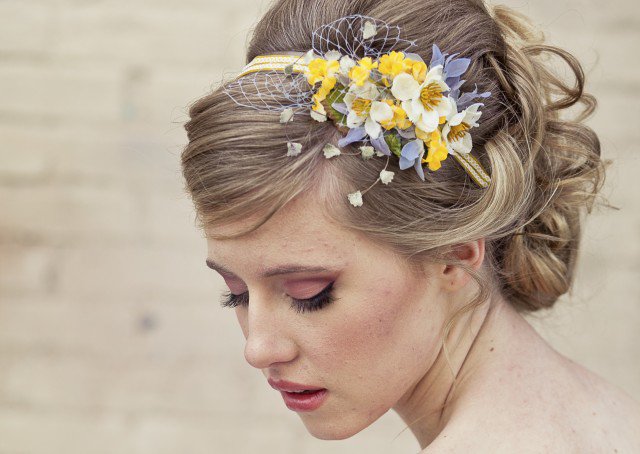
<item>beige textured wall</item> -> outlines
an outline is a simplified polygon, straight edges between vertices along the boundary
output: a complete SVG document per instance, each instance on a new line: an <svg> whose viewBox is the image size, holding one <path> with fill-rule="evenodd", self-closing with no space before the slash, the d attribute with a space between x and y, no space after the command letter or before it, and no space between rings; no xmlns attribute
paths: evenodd
<svg viewBox="0 0 640 454"><path fill-rule="evenodd" d="M232 311L219 308L217 301L224 282L204 267L205 242L194 227L192 210L181 190L178 156L185 141L186 106L219 80L223 72L241 69L246 34L268 3L255 0L0 0L0 454L195 453L257 452L278 453L362 453L416 452L418 445L407 430L394 440L404 425L392 412L350 440L326 442L313 439L258 372L243 361L243 339ZM596 212L587 227L583 257L575 297L548 314L536 316L534 322L558 349L640 398L640 199L637 188L640 104L637 49L640 44L640 14L636 0L611 0L607 7L593 0L508 0L542 26L550 40L575 53L585 65L589 90L599 97L600 108L589 123L600 133L605 155L615 160L605 191L621 210Z"/></svg>

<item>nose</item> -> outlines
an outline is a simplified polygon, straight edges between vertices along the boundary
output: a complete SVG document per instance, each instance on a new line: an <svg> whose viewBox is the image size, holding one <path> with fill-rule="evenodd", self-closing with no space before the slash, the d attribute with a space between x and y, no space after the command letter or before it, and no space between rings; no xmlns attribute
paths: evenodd
<svg viewBox="0 0 640 454"><path fill-rule="evenodd" d="M289 362L297 356L295 343L289 334L291 326L286 326L292 322L283 310L283 302L278 301L266 304L264 299L260 300L252 297L246 311L246 340L244 354L246 361L252 366L259 369L267 368L275 364Z"/></svg>

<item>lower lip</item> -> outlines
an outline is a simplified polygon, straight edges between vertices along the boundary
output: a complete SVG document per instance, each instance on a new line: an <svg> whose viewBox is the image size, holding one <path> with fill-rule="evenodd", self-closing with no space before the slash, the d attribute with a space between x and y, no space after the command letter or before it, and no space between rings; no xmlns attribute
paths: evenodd
<svg viewBox="0 0 640 454"><path fill-rule="evenodd" d="M323 389L312 393L304 394L281 391L281 394L288 408L295 411L313 411L320 407L326 398L328 391L329 390Z"/></svg>

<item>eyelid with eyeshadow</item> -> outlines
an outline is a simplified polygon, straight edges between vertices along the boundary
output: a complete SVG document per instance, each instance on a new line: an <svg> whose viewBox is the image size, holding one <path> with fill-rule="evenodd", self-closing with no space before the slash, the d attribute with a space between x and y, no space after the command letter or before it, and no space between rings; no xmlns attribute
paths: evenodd
<svg viewBox="0 0 640 454"><path fill-rule="evenodd" d="M291 307L299 313L315 311L319 310L330 304L340 298L335 298L333 291L334 281L332 281L317 294L307 299L301 299L291 298L292 302ZM248 306L248 291L238 295L233 294L229 291L222 293L220 303L222 307Z"/></svg>

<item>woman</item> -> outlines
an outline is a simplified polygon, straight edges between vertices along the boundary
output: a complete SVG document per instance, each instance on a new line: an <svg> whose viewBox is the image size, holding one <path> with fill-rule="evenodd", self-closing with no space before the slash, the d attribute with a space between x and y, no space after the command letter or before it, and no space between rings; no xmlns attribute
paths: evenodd
<svg viewBox="0 0 640 454"><path fill-rule="evenodd" d="M249 364L261 370L270 386L280 391L287 407L297 412L311 435L321 439L345 439L361 431L393 407L411 429L425 452L640 452L640 407L627 394L552 349L520 314L552 306L572 285L578 252L582 213L591 209L605 176L598 136L581 122L594 111L596 100L583 91L584 75L580 64L570 53L545 43L525 17L503 6L489 7L476 0L313 2L301 0L276 1L257 25L247 53L247 66L239 76L193 104L186 128L190 140L182 155L183 173L209 246L207 264L222 275L230 290L222 304L235 308L246 342L245 357ZM576 84L567 84L549 69L546 56L559 56L574 74ZM580 117L566 120L566 108L584 103Z"/></svg>

